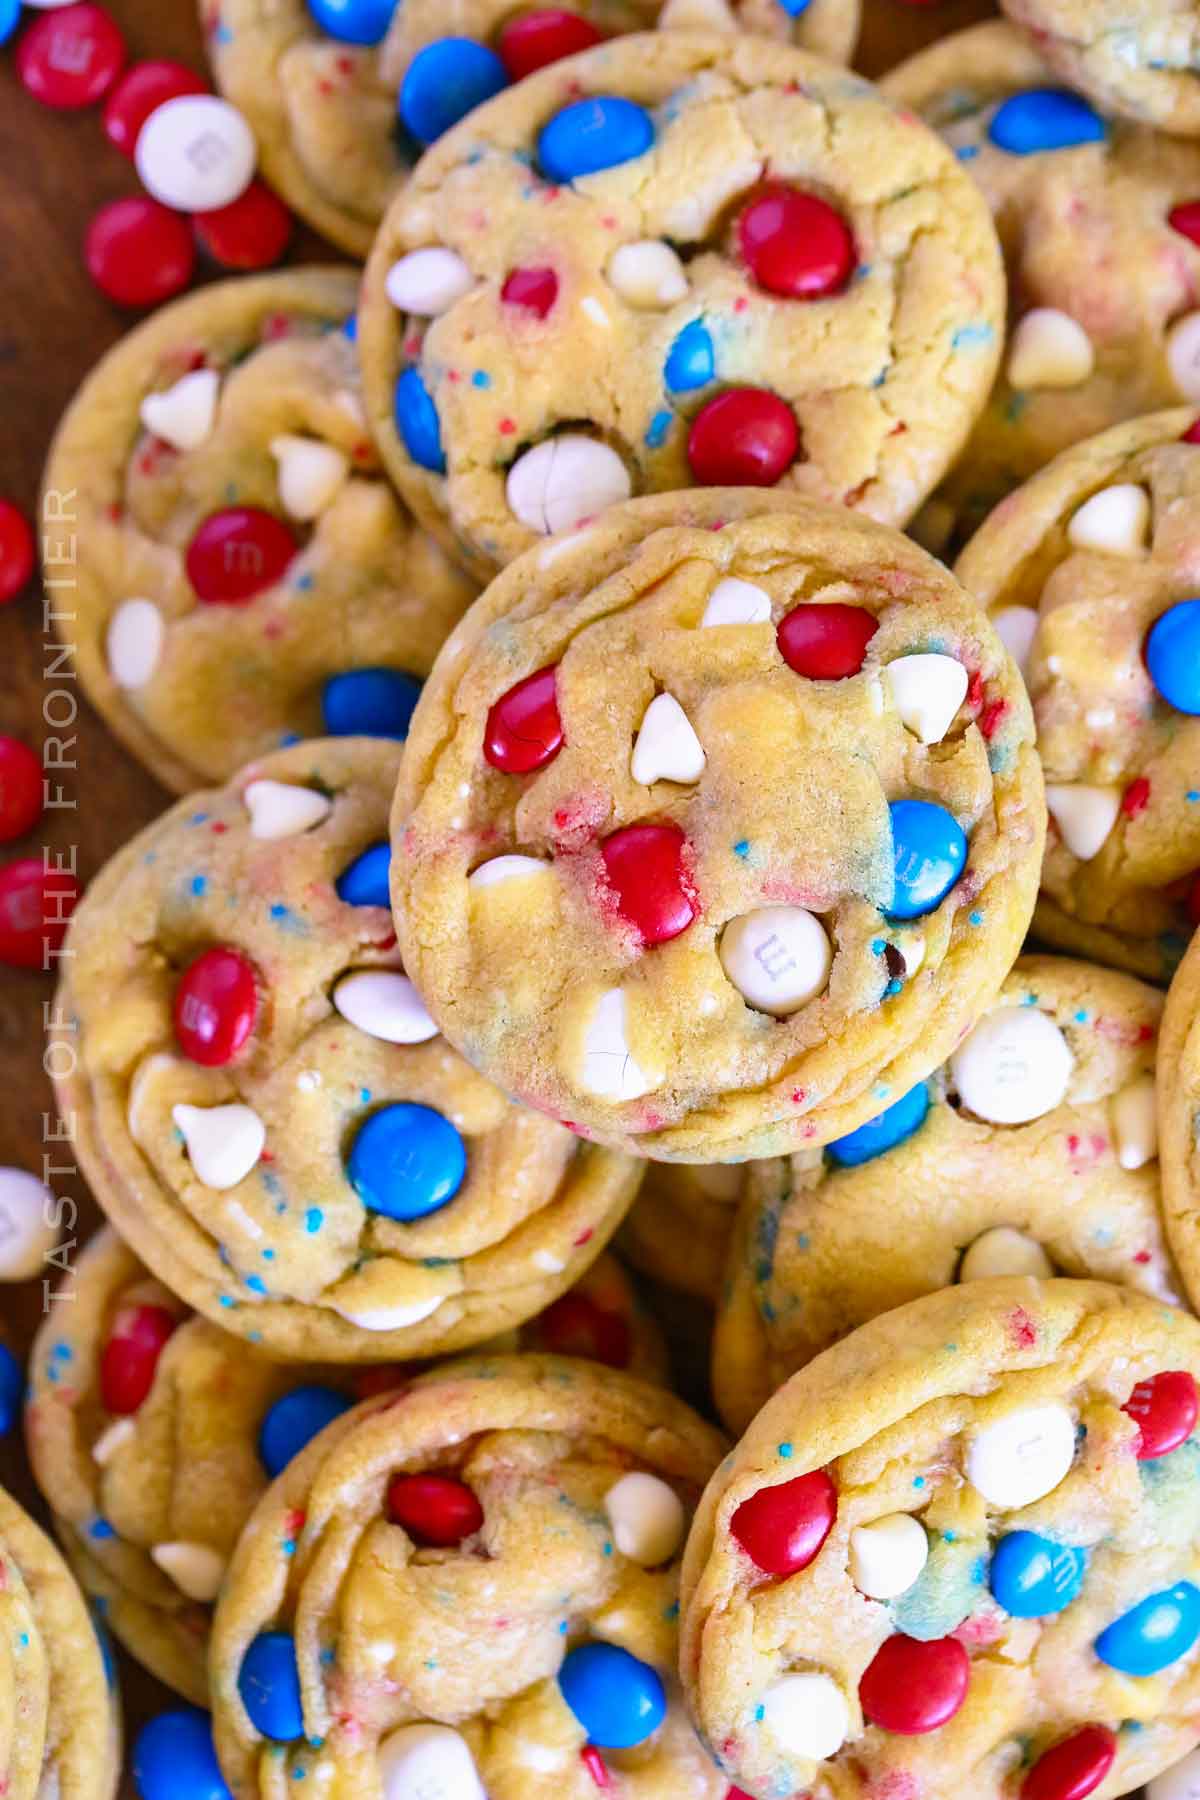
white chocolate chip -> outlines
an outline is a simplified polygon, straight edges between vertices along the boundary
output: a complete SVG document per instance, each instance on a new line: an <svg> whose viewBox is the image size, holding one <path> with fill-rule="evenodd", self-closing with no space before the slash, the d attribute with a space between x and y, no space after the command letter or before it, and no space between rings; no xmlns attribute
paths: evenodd
<svg viewBox="0 0 1200 1800"><path fill-rule="evenodd" d="M208 1603L216 1599L225 1573L226 1559L207 1546L195 1542L177 1541L153 1546L150 1551L151 1558L187 1597L198 1602Z"/></svg>
<svg viewBox="0 0 1200 1800"><path fill-rule="evenodd" d="M183 376L169 389L147 395L140 405L140 420L148 431L180 452L188 452L201 446L211 434L215 421L220 382L219 374L215 370L197 369Z"/></svg>
<svg viewBox="0 0 1200 1800"><path fill-rule="evenodd" d="M332 810L332 803L328 797L308 787L261 778L248 784L241 795L250 815L250 835L257 840L277 840L306 832L324 821Z"/></svg>
<svg viewBox="0 0 1200 1800"><path fill-rule="evenodd" d="M727 0L667 0L658 16L657 24L659 29L734 31L738 29L738 23Z"/></svg>
<svg viewBox="0 0 1200 1800"><path fill-rule="evenodd" d="M45 1258L59 1239L59 1227L53 1220L60 1211L49 1188L33 1173L19 1167L3 1166L0 1170L0 1282L19 1282L45 1273Z"/></svg>
<svg viewBox="0 0 1200 1800"><path fill-rule="evenodd" d="M469 1747L462 1735L451 1727L435 1724L411 1724L393 1730L379 1742L377 1757L382 1800L488 1800Z"/></svg>
<svg viewBox="0 0 1200 1800"><path fill-rule="evenodd" d="M674 249L663 240L650 239L637 241L620 246L610 258L606 272L609 284L632 307L647 310L657 310L671 306L686 296L689 286L684 266Z"/></svg>
<svg viewBox="0 0 1200 1800"><path fill-rule="evenodd" d="M106 635L106 660L113 679L123 689L136 689L146 684L154 673L160 661L165 637L165 622L157 606L149 599L133 597L117 607L109 622Z"/></svg>
<svg viewBox="0 0 1200 1800"><path fill-rule="evenodd" d="M1086 380L1094 369L1094 353L1091 341L1084 329L1069 315L1055 308L1038 307L1025 314L1013 331L1008 357L1007 376L1011 385L1018 390L1071 388Z"/></svg>
<svg viewBox="0 0 1200 1800"><path fill-rule="evenodd" d="M390 302L401 312L422 317L435 317L446 311L475 286L475 279L463 258L452 250L438 245L410 251L392 265L385 278L385 291Z"/></svg>
<svg viewBox="0 0 1200 1800"><path fill-rule="evenodd" d="M366 1331L381 1332L403 1329L420 1322L434 1313L441 1304L443 1295L432 1298L389 1307L367 1307L356 1309L342 1305L333 1308L347 1321Z"/></svg>
<svg viewBox="0 0 1200 1800"><path fill-rule="evenodd" d="M821 1672L809 1671L787 1674L776 1680L762 1695L764 1723L778 1745L790 1755L818 1762L833 1756L842 1747L849 1733L849 1710L841 1690L831 1677Z"/></svg>
<svg viewBox="0 0 1200 1800"><path fill-rule="evenodd" d="M617 1551L643 1568L655 1568L669 1561L683 1540L686 1528L686 1518L682 1504L673 1489L659 1477L645 1472L634 1471L623 1476L606 1493L604 1501Z"/></svg>
<svg viewBox="0 0 1200 1800"><path fill-rule="evenodd" d="M180 1103L173 1106L172 1117L184 1140L195 1175L204 1185L218 1191L230 1190L243 1180L258 1163L266 1138L264 1123L251 1107L238 1103L207 1107L199 1107Z"/></svg>
<svg viewBox="0 0 1200 1800"><path fill-rule="evenodd" d="M1200 311L1193 311L1175 322L1168 333L1165 342L1165 352L1170 373L1181 396L1188 401L1200 400Z"/></svg>
<svg viewBox="0 0 1200 1800"><path fill-rule="evenodd" d="M832 962L832 949L824 928L813 914L798 906L782 905L759 908L731 920L720 937L719 956L727 977L751 1007L781 1017L791 1014L826 989Z"/></svg>
<svg viewBox="0 0 1200 1800"><path fill-rule="evenodd" d="M438 1029L412 982L398 971L364 969L352 972L339 980L333 992L333 1004L340 1015L369 1036L392 1044L420 1044L437 1036Z"/></svg>
<svg viewBox="0 0 1200 1800"><path fill-rule="evenodd" d="M924 936L918 932L898 938L895 946L903 960L905 977L911 980L918 971L924 961L927 947Z"/></svg>
<svg viewBox="0 0 1200 1800"><path fill-rule="evenodd" d="M1022 676L1026 674L1033 645L1040 621L1037 609L1025 606L1010 606L1000 610L992 616L992 623L998 635L1021 672Z"/></svg>
<svg viewBox="0 0 1200 1800"><path fill-rule="evenodd" d="M1197 1748L1148 1782L1145 1789L1145 1800L1200 1800L1200 1748Z"/></svg>
<svg viewBox="0 0 1200 1800"><path fill-rule="evenodd" d="M632 491L629 474L622 459L603 441L578 433L564 433L536 444L517 459L510 468L506 483L506 501L513 515L530 530L544 536L576 528L607 507L628 499Z"/></svg>
<svg viewBox="0 0 1200 1800"><path fill-rule="evenodd" d="M526 879L549 872L552 866L548 861L519 854L509 854L494 858L478 866L468 877L468 885L474 888L484 889L516 879Z"/></svg>
<svg viewBox="0 0 1200 1800"><path fill-rule="evenodd" d="M92 1446L92 1458L99 1467L105 1467L116 1455L123 1446L134 1437L136 1429L134 1420L129 1417L122 1417L113 1420L99 1435Z"/></svg>
<svg viewBox="0 0 1200 1800"><path fill-rule="evenodd" d="M540 1272L552 1275L562 1273L566 1266L565 1261L548 1249L540 1248L534 1252L531 1259L534 1265Z"/></svg>
<svg viewBox="0 0 1200 1800"><path fill-rule="evenodd" d="M710 595L700 624L701 628L770 622L771 617L771 600L766 591L754 584L732 577L726 577L719 582Z"/></svg>
<svg viewBox="0 0 1200 1800"><path fill-rule="evenodd" d="M586 295L580 302L580 310L596 324L605 329L611 329L612 323L609 315L599 300L593 295Z"/></svg>
<svg viewBox="0 0 1200 1800"><path fill-rule="evenodd" d="M643 716L631 758L631 773L633 781L648 786L660 779L689 785L698 781L705 767L705 752L683 708L671 694L663 692L651 701Z"/></svg>
<svg viewBox="0 0 1200 1800"><path fill-rule="evenodd" d="M1067 849L1081 861L1089 861L1100 851L1115 826L1119 814L1121 791L1118 787L1077 784L1046 784L1047 806Z"/></svg>
<svg viewBox="0 0 1200 1800"><path fill-rule="evenodd" d="M889 1600L907 1592L921 1575L928 1557L928 1538L919 1521L908 1513L894 1513L853 1529L849 1541L849 1572L856 1587L870 1599Z"/></svg>
<svg viewBox="0 0 1200 1800"><path fill-rule="evenodd" d="M270 449L278 464L278 483L280 498L286 512L297 520L310 521L320 516L334 500L348 477L350 464L345 454L333 446L312 438L283 434L271 439Z"/></svg>
<svg viewBox="0 0 1200 1800"><path fill-rule="evenodd" d="M1051 1402L1014 1409L977 1433L969 1446L966 1461L966 1477L991 1506L1013 1510L1029 1505L1053 1491L1067 1475L1075 1455L1075 1428L1071 1412L1059 1402Z"/></svg>
<svg viewBox="0 0 1200 1800"><path fill-rule="evenodd" d="M1040 1279L1048 1279L1054 1275L1053 1265L1040 1243L1025 1233L1009 1226L998 1226L981 1233L964 1252L958 1274L958 1281L963 1282L1003 1276L1030 1276Z"/></svg>
<svg viewBox="0 0 1200 1800"><path fill-rule="evenodd" d="M1150 499L1144 488L1135 483L1120 483L1101 489L1080 506L1072 516L1067 529L1068 540L1078 548L1097 550L1128 556L1138 556L1146 546L1151 517Z"/></svg>
<svg viewBox="0 0 1200 1800"><path fill-rule="evenodd" d="M918 653L897 658L884 667L883 676L902 723L925 745L941 743L967 694L968 674L962 663L950 656L937 653Z"/></svg>
<svg viewBox="0 0 1200 1800"><path fill-rule="evenodd" d="M1055 1109L1064 1099L1074 1065L1072 1053L1060 1028L1044 1011L1032 1006L1005 1005L985 1014L954 1052L950 1061L950 1074L962 1104L977 1117L994 1124L1011 1125L1027 1123Z"/></svg>
<svg viewBox="0 0 1200 1800"><path fill-rule="evenodd" d="M583 1061L578 1083L584 1091L599 1098L616 1102L636 1100L649 1092L657 1083L642 1069L632 1055L627 1036L627 1001L623 989L613 988L605 992L597 1002L584 1036Z"/></svg>
<svg viewBox="0 0 1200 1800"><path fill-rule="evenodd" d="M1112 1117L1119 1165L1126 1170L1137 1170L1158 1156L1156 1089L1153 1076L1148 1074L1133 1081L1115 1095L1112 1102Z"/></svg>

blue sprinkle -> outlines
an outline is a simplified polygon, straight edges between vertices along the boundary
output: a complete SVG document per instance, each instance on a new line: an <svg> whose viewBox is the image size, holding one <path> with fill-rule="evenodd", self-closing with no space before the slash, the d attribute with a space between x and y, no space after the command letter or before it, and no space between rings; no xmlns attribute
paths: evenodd
<svg viewBox="0 0 1200 1800"><path fill-rule="evenodd" d="M110 1522L101 1517L97 1517L89 1527L89 1534L95 1541L105 1541L113 1538L117 1535L115 1529Z"/></svg>
<svg viewBox="0 0 1200 1800"><path fill-rule="evenodd" d="M210 816L207 812L201 811L194 814L190 817L188 822L191 827L199 826L207 822Z"/></svg>
<svg viewBox="0 0 1200 1800"><path fill-rule="evenodd" d="M207 886L207 878L202 875L196 875L191 880L190 886L192 894L197 897L201 896L206 892Z"/></svg>
<svg viewBox="0 0 1200 1800"><path fill-rule="evenodd" d="M1034 88L1015 94L997 109L988 127L988 137L997 147L1016 156L1068 148L1106 139L1106 127L1100 116L1083 98L1068 89Z"/></svg>
<svg viewBox="0 0 1200 1800"><path fill-rule="evenodd" d="M342 327L343 334L352 343L357 342L358 334L358 322L356 314L351 314L345 321Z"/></svg>
<svg viewBox="0 0 1200 1800"><path fill-rule="evenodd" d="M957 147L955 151L956 158L961 161L968 161L977 158L980 153L980 148L976 145L967 144Z"/></svg>
<svg viewBox="0 0 1200 1800"><path fill-rule="evenodd" d="M305 1216L305 1223L306 1231L310 1234L314 1234L320 1231L324 1222L324 1215L321 1209L315 1206L307 1209Z"/></svg>
<svg viewBox="0 0 1200 1800"><path fill-rule="evenodd" d="M249 1290L264 1297L267 1293L267 1289L261 1277L257 1275L250 1275L245 1280L245 1285Z"/></svg>
<svg viewBox="0 0 1200 1800"><path fill-rule="evenodd" d="M489 373L482 369L477 369L471 376L472 385L478 389L488 389L491 385L491 378Z"/></svg>
<svg viewBox="0 0 1200 1800"><path fill-rule="evenodd" d="M1200 800L1200 790L1191 789L1186 792L1186 800L1193 803Z"/></svg>
<svg viewBox="0 0 1200 1800"><path fill-rule="evenodd" d="M1078 1009L1074 1015L1076 1022L1082 1023L1086 1023L1088 1019L1088 1013L1086 1009Z"/></svg>
<svg viewBox="0 0 1200 1800"><path fill-rule="evenodd" d="M777 0L784 12L794 18L801 16L808 8L811 0Z"/></svg>
<svg viewBox="0 0 1200 1800"><path fill-rule="evenodd" d="M994 337L994 330L990 323L975 323L961 327L952 334L951 347L956 350L984 346L992 342Z"/></svg>
<svg viewBox="0 0 1200 1800"><path fill-rule="evenodd" d="M925 1479L922 1475L914 1478L913 1483L914 1488L921 1489L925 1486Z"/></svg>
<svg viewBox="0 0 1200 1800"><path fill-rule="evenodd" d="M793 1453L793 1445L789 1442L780 1442L777 1447L777 1453L783 1459L790 1459Z"/></svg>
<svg viewBox="0 0 1200 1800"><path fill-rule="evenodd" d="M219 1303L223 1308L230 1309L235 1309L239 1303L233 1297L223 1294L219 1296Z"/></svg>
<svg viewBox="0 0 1200 1800"><path fill-rule="evenodd" d="M968 915L970 925L977 927L983 923L984 914L978 910L974 910Z"/></svg>
<svg viewBox="0 0 1200 1800"><path fill-rule="evenodd" d="M750 844L749 840L742 839L733 845L733 853L743 860L747 857L750 849Z"/></svg>
<svg viewBox="0 0 1200 1800"><path fill-rule="evenodd" d="M668 435L674 416L670 410L663 410L655 413L645 433L644 441L649 448L659 448Z"/></svg>
<svg viewBox="0 0 1200 1800"><path fill-rule="evenodd" d="M762 1704L758 1704L754 1711L754 1717L756 1722L761 1722L765 1717L765 1708Z"/></svg>
<svg viewBox="0 0 1200 1800"><path fill-rule="evenodd" d="M315 578L311 572L306 572L299 575L293 584L295 591L302 592L308 592L313 590L315 586ZM286 734L282 740L284 743L300 741L297 734L291 734L289 738Z"/></svg>

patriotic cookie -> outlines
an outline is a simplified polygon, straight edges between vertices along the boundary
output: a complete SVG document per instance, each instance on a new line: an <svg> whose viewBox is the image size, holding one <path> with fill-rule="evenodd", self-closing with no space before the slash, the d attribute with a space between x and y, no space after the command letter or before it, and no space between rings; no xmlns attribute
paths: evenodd
<svg viewBox="0 0 1200 1800"><path fill-rule="evenodd" d="M189 1310L155 1280L110 1230L94 1237L70 1275L71 1302L54 1306L33 1346L26 1439L37 1482L53 1509L58 1535L84 1588L124 1646L159 1678L201 1707L209 1704L205 1664L212 1608L237 1537L270 1482L321 1429L364 1397L398 1385L412 1370L382 1363L351 1371L332 1365L273 1361ZM666 1373L662 1340L614 1260L605 1256L543 1314L511 1334L512 1347L549 1348L580 1354L655 1380Z"/></svg>
<svg viewBox="0 0 1200 1800"><path fill-rule="evenodd" d="M746 1184L747 1167L734 1164L687 1165L681 1164L651 1164L620 1234L619 1249L631 1264L648 1277L714 1305L720 1295L737 1206Z"/></svg>
<svg viewBox="0 0 1200 1800"><path fill-rule="evenodd" d="M541 72L479 110L430 149L384 220L367 269L361 324L364 378L373 429L390 472L420 519L482 579L540 539L634 495L693 486L756 485L852 505L883 522L904 523L949 467L985 401L996 367L1003 310L1002 263L985 203L935 135L897 114L861 79L780 43L745 37L667 32L619 40Z"/></svg>
<svg viewBox="0 0 1200 1800"><path fill-rule="evenodd" d="M1173 1302L1174 1273L1165 1241L1157 1150L1154 1072L1161 995L1131 977L1063 958L1032 956L1020 959L992 1005L942 1068L896 1108L825 1149L753 1166L735 1237L728 1284L713 1342L712 1379L720 1411L732 1429L741 1429L790 1374L862 1322L935 1289L999 1274L1070 1275L1122 1283Z"/></svg>
<svg viewBox="0 0 1200 1800"><path fill-rule="evenodd" d="M343 739L296 746L249 767L229 786L183 800L117 854L94 881L73 919L49 1060L83 1169L108 1216L155 1275L200 1312L275 1356L355 1362L428 1355L481 1342L537 1313L582 1275L621 1220L641 1176L635 1160L580 1144L561 1126L509 1102L445 1044L402 969L387 908L387 815L399 750L376 740Z"/></svg>
<svg viewBox="0 0 1200 1800"><path fill-rule="evenodd" d="M414 715L393 815L393 897L405 963L449 1040L503 1088L583 1132L662 1161L713 1162L815 1147L856 1127L937 1067L988 1002L1016 954L1029 918L1041 855L1044 804L1023 684L985 616L942 567L897 533L851 513L792 497L728 490L653 497L613 510L593 527L530 552L495 581L445 646Z"/></svg>
<svg viewBox="0 0 1200 1800"><path fill-rule="evenodd" d="M689 1538L683 1573L682 1675L694 1718L728 1779L756 1800L803 1792L818 1800L881 1800L882 1795L968 1795L977 1800L1110 1800L1167 1768L1195 1743L1198 1674L1193 1649L1200 1635L1200 1441L1195 1436L1200 1327L1191 1316L1123 1286L1010 1277L941 1290L872 1320L794 1375L768 1403L708 1487Z"/></svg>
<svg viewBox="0 0 1200 1800"><path fill-rule="evenodd" d="M1051 821L1034 928L1041 940L1159 980L1168 979L1200 914L1200 721L1200 600L1192 598L1200 578L1200 448L1194 409L1174 409L1122 424L1068 451L997 507L958 560L956 574L983 605L1023 668L1031 695Z"/></svg>
<svg viewBox="0 0 1200 1800"><path fill-rule="evenodd" d="M403 510L384 479L365 426L354 344L343 328L356 303L357 277L350 269L303 269L224 282L158 311L112 349L85 381L60 426L43 482L47 615L71 649L84 689L116 736L177 792L228 778L247 761L299 736L358 733L403 737L416 694L437 649L476 591Z"/></svg>
<svg viewBox="0 0 1200 1800"><path fill-rule="evenodd" d="M1171 983L1163 1018L1158 1068L1158 1120L1160 1136L1165 1221L1170 1244L1193 1303L1200 1303L1200 1227L1196 1196L1200 1188L1200 1035L1195 1024L1200 1007L1200 942L1194 938Z"/></svg>
<svg viewBox="0 0 1200 1800"><path fill-rule="evenodd" d="M1200 145L1173 140L1126 120L1102 116L1081 96L1061 87L1038 51L1008 24L997 20L951 35L887 75L882 91L940 131L993 209L1006 260L1012 303L1001 374L959 464L920 522L922 542L961 541L995 503L1061 451L1127 417L1187 400L1200 400Z"/></svg>
<svg viewBox="0 0 1200 1800"><path fill-rule="evenodd" d="M294 1461L260 1504L240 1541L216 1616L210 1665L215 1731L223 1768L237 1799L305 1791L501 1800L594 1800L598 1788L618 1800L724 1800L727 1784L703 1751L684 1710L676 1676L679 1558L691 1511L724 1446L718 1435L674 1396L627 1377L565 1358L466 1359L418 1379L404 1394L362 1405Z"/></svg>
<svg viewBox="0 0 1200 1800"><path fill-rule="evenodd" d="M1033 35L1040 51L1056 73L1103 106L1183 137L1200 136L1200 22L1191 0L1100 0L1004 0L1004 11Z"/></svg>

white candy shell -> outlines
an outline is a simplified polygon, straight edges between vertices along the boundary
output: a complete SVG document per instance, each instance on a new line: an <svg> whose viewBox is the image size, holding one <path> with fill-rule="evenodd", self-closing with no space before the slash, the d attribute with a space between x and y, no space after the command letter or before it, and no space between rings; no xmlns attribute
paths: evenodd
<svg viewBox="0 0 1200 1800"><path fill-rule="evenodd" d="M832 962L832 949L824 929L815 915L800 907L783 905L760 908L730 921L722 934L718 952L726 975L750 1006L779 1017L791 1014L826 989Z"/></svg>
<svg viewBox="0 0 1200 1800"><path fill-rule="evenodd" d="M1134 1171L1158 1157L1156 1090L1154 1077L1148 1074L1130 1083L1115 1095L1112 1102L1113 1130L1120 1167Z"/></svg>
<svg viewBox="0 0 1200 1800"><path fill-rule="evenodd" d="M0 1166L0 1282L20 1282L45 1273L45 1258L58 1240L60 1228L54 1217L58 1209L50 1189L33 1173L18 1167Z"/></svg>
<svg viewBox="0 0 1200 1800"><path fill-rule="evenodd" d="M1025 1124L1055 1109L1065 1097L1075 1061L1062 1031L1048 1015L1036 1007L1001 1006L984 1015L951 1056L950 1069L953 1083L964 1106L978 1117L996 1125Z"/></svg>
<svg viewBox="0 0 1200 1800"><path fill-rule="evenodd" d="M552 865L544 860L517 854L509 854L494 858L478 866L468 877L468 885L474 888L485 889L518 879L526 879L548 872Z"/></svg>
<svg viewBox="0 0 1200 1800"><path fill-rule="evenodd" d="M386 296L399 311L421 317L435 317L446 311L476 285L474 278L464 259L452 250L438 245L411 251L392 265L385 279Z"/></svg>
<svg viewBox="0 0 1200 1800"><path fill-rule="evenodd" d="M152 112L138 133L134 157L137 173L150 194L166 206L185 212L209 211L229 205L243 193L253 178L257 157L255 138L244 116L228 102L211 95L183 95L167 101Z"/></svg>
<svg viewBox="0 0 1200 1800"><path fill-rule="evenodd" d="M469 1748L461 1734L448 1726L432 1724L405 1725L389 1733L379 1744L377 1754L383 1800L488 1800Z"/></svg>
<svg viewBox="0 0 1200 1800"><path fill-rule="evenodd" d="M165 622L157 606L147 598L132 598L121 603L111 617L106 634L106 660L113 679L122 688L132 690L142 687L153 675L160 661L165 638Z"/></svg>
<svg viewBox="0 0 1200 1800"><path fill-rule="evenodd" d="M1015 1510L1033 1503L1056 1489L1071 1468L1075 1453L1075 1425L1070 1411L1059 1402L1048 1403L1014 1409L977 1433L967 1451L966 1472L969 1481L992 1507Z"/></svg>

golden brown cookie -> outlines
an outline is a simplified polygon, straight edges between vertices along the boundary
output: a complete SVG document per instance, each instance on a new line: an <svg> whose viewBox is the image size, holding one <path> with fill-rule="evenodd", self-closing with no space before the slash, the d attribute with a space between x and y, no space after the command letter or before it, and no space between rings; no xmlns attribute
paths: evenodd
<svg viewBox="0 0 1200 1800"><path fill-rule="evenodd" d="M1200 1187L1200 1152L1197 1147L1200 1134L1200 1039L1196 1023L1200 1008L1200 940L1194 937L1172 980L1163 1016L1158 1064L1158 1121L1166 1230L1192 1307L1200 1307L1200 1211L1195 1200Z"/></svg>
<svg viewBox="0 0 1200 1800"><path fill-rule="evenodd" d="M619 1236L619 1250L634 1267L657 1281L714 1305L719 1300L738 1201L744 1190L751 1165L725 1164L694 1165L651 1164Z"/></svg>
<svg viewBox="0 0 1200 1800"><path fill-rule="evenodd" d="M1005 13L1034 37L1039 50L1056 74L1095 100L1098 105L1184 137L1200 137L1200 25L1194 0L1004 0Z"/></svg>

